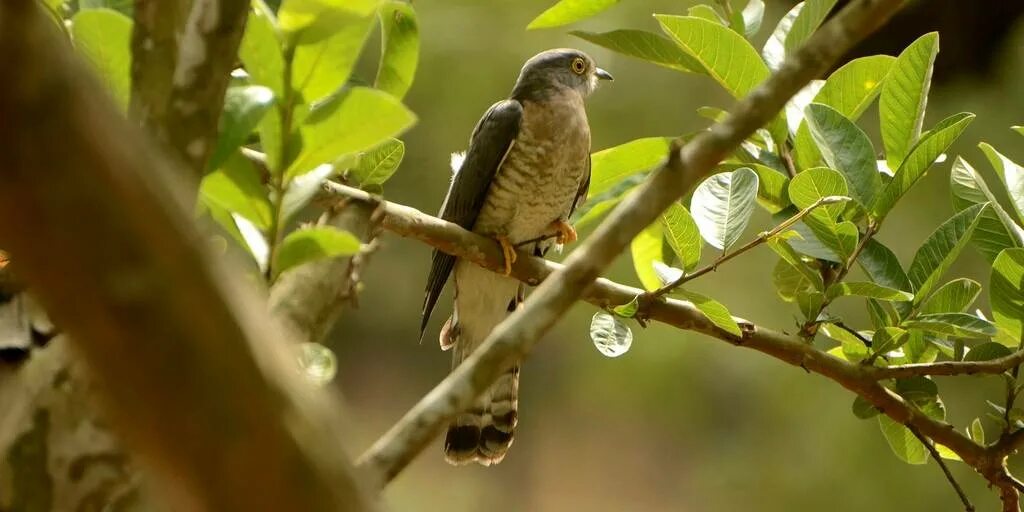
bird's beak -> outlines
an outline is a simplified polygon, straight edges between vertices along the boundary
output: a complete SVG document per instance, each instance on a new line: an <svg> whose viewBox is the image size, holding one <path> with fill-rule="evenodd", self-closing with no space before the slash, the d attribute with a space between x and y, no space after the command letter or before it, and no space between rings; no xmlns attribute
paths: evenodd
<svg viewBox="0 0 1024 512"><path fill-rule="evenodd" d="M603 80L613 81L614 79L612 75L603 69L599 68L596 68L595 73L598 79Z"/></svg>

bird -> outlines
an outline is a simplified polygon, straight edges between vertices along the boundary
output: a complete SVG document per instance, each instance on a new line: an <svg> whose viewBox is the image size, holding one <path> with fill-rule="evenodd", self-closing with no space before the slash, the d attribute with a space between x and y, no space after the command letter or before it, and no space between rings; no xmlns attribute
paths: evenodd
<svg viewBox="0 0 1024 512"><path fill-rule="evenodd" d="M560 48L541 52L525 62L507 99L494 103L479 120L471 135L468 150L454 174L439 214L440 218L497 241L504 256L504 272L493 272L435 249L433 253L422 313L420 340L448 277L454 273L454 311L440 331L439 340L442 350L452 350L452 370L458 366L485 340L492 330L524 301L525 287L510 275L517 248L541 257L554 245L575 242L577 233L568 221L573 211L585 200L589 186L591 137L584 101L602 80L613 80L612 75L597 66L589 55L576 49ZM512 444L517 421L519 368L517 364L500 377L469 409L459 415L449 424L443 447L446 461L457 466L475 462L487 466L501 462Z"/></svg>

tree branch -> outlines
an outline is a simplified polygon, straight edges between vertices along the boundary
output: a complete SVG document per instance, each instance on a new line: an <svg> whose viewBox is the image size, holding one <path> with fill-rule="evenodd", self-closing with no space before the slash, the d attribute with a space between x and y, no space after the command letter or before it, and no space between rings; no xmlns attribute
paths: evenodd
<svg viewBox="0 0 1024 512"><path fill-rule="evenodd" d="M237 52L243 34L250 3L246 0L192 0L192 6L186 21L178 49L163 125L157 132L173 150L192 170L195 176L202 176L216 141L219 120L231 70L236 66Z"/></svg>
<svg viewBox="0 0 1024 512"><path fill-rule="evenodd" d="M0 69L19 70L0 85L0 149L5 156L0 193L0 235L21 273L52 315L63 326L96 379L98 394L127 445L158 480L156 487L179 510L358 510L373 509L344 458L336 409L324 391L313 390L299 377L293 355L268 321L263 304L226 262L205 253L206 245L195 229L188 203L193 189L156 157L144 139L99 91L103 86L89 75L32 0L10 0L0 3ZM87 219L68 230L68 219Z"/></svg>
<svg viewBox="0 0 1024 512"><path fill-rule="evenodd" d="M757 129L772 120L791 97L812 79L821 75L852 45L884 23L902 5L902 0L860 0L851 3L828 22L794 55L763 83L737 104L728 117L681 148L678 141L673 144L668 159L637 192L628 196L581 246L568 257L565 266L550 276L527 300L522 308L513 313L497 327L480 347L416 405L362 456L361 465L369 466L385 482L394 477L439 433L445 423L466 407L503 372L525 356L537 341L597 279L601 271L623 252L635 235L651 223L670 205L711 172L714 166Z"/></svg>
<svg viewBox="0 0 1024 512"><path fill-rule="evenodd" d="M999 358L983 361L948 361L933 363L896 365L884 368L874 367L869 372L878 380L928 375L939 376L947 376L981 374L1000 374L1024 363L1024 350L1019 350L1011 354Z"/></svg>
<svg viewBox="0 0 1024 512"><path fill-rule="evenodd" d="M872 368L844 361L817 349L798 338L761 327L741 318L734 318L743 331L743 336L738 337L717 327L691 303L674 299L665 299L648 303L644 312L646 318L682 329L701 333L743 348L759 351L789 364L823 376L862 396L897 422L913 426L934 440L948 447L969 463L986 464L992 457L981 447L947 424L933 420L878 383ZM358 201L380 206L384 212L381 223L384 228L398 235L419 240L438 249L493 271L503 271L505 258L495 241L409 207L380 200L363 191L330 182L325 185L325 194L348 201ZM580 298L600 308L626 303L645 291L603 279L593 281ZM528 284L537 285L565 267L520 251L512 269L512 276ZM358 463L364 466L371 451L361 457Z"/></svg>
<svg viewBox="0 0 1024 512"><path fill-rule="evenodd" d="M156 135L158 140L166 142L164 118L171 92L173 72L178 56L177 38L184 19L188 13L190 2L186 0L136 0L134 5L131 47L132 54L131 71L131 91L130 112L133 118Z"/></svg>

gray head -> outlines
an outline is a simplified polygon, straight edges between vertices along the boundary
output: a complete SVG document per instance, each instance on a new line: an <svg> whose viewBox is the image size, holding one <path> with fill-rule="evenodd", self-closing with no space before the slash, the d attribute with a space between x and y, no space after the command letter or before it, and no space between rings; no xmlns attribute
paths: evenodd
<svg viewBox="0 0 1024 512"><path fill-rule="evenodd" d="M531 58L524 64L511 96L516 99L529 99L538 100L567 89L577 91L583 98L590 94L597 86L599 80L613 80L612 76L602 69L597 67L593 59L584 52L573 49L552 49L540 53Z"/></svg>

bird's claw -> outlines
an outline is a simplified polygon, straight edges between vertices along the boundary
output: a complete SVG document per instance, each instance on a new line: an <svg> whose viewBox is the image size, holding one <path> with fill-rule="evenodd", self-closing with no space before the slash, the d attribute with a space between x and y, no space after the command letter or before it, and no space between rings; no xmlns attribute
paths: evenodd
<svg viewBox="0 0 1024 512"><path fill-rule="evenodd" d="M503 253L505 266L503 274L508 277L511 273L513 264L517 258L514 244L505 236L498 236L497 240L501 247Z"/></svg>
<svg viewBox="0 0 1024 512"><path fill-rule="evenodd" d="M556 242L560 244L574 243L578 238L577 233L573 226L563 219L558 219L551 224L551 228L556 229Z"/></svg>

